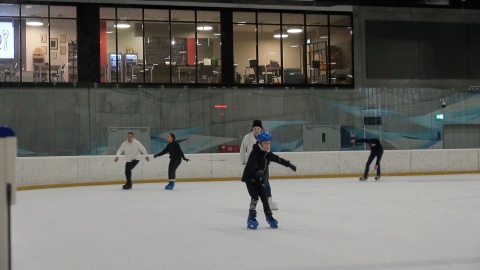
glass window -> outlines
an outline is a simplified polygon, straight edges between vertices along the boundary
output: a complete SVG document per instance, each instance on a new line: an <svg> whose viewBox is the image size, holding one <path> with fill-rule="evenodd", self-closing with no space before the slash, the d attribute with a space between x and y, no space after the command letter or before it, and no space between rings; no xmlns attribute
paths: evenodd
<svg viewBox="0 0 480 270"><path fill-rule="evenodd" d="M76 7L72 6L50 6L50 17L55 18L76 18Z"/></svg>
<svg viewBox="0 0 480 270"><path fill-rule="evenodd" d="M279 25L259 25L258 32L258 69L257 73L258 77L258 83L265 84L280 83L281 56L280 51L281 43L284 39L288 38L288 34L285 28L281 29Z"/></svg>
<svg viewBox="0 0 480 270"><path fill-rule="evenodd" d="M325 84L329 83L329 72L327 68L328 61L327 56L328 31L328 27L320 26L308 26L306 34L307 67L308 83L311 84Z"/></svg>
<svg viewBox="0 0 480 270"><path fill-rule="evenodd" d="M196 83L196 65L197 47L201 46L201 41L196 38L196 31L194 23L171 23L171 34L172 40L175 44L172 48L170 56L165 57L166 65L171 65L172 71L172 82L179 83Z"/></svg>
<svg viewBox="0 0 480 270"><path fill-rule="evenodd" d="M333 26L351 26L351 17L346 15L330 15L330 25Z"/></svg>
<svg viewBox="0 0 480 270"><path fill-rule="evenodd" d="M145 83L171 83L171 71L172 63L177 61L170 61L171 51L172 50L176 51L175 55L185 51L184 45L181 40L170 39L170 26L169 22L145 22L145 55L144 59L145 63Z"/></svg>
<svg viewBox="0 0 480 270"><path fill-rule="evenodd" d="M169 21L169 10L150 9L145 9L144 12L144 19L150 21Z"/></svg>
<svg viewBox="0 0 480 270"><path fill-rule="evenodd" d="M195 11L191 10L172 10L171 13L171 21L174 22L176 21L181 22L195 22Z"/></svg>
<svg viewBox="0 0 480 270"><path fill-rule="evenodd" d="M350 27L330 27L330 68L331 72L332 84L349 84L353 83L353 78L352 65L353 61L352 48L352 32Z"/></svg>
<svg viewBox="0 0 480 270"><path fill-rule="evenodd" d="M49 65L48 66L49 69L44 69L50 71L47 81L62 82L72 82L77 81L78 65L76 50L76 42L77 38L76 23L75 19L52 19L50 21L50 43L49 52L47 56Z"/></svg>
<svg viewBox="0 0 480 270"><path fill-rule="evenodd" d="M20 5L9 4L0 4L0 17L15 17L19 16L19 11L20 13L19 6Z"/></svg>
<svg viewBox="0 0 480 270"><path fill-rule="evenodd" d="M282 71L283 76L281 77L284 84L305 84L305 77L303 65L303 54L305 46L304 36L305 38L304 21L304 14L298 14L284 13L282 16L282 22L288 33L288 38L283 38L283 67Z"/></svg>
<svg viewBox="0 0 480 270"><path fill-rule="evenodd" d="M29 82L33 81L38 82L44 82L49 81L49 71L48 64L50 52L51 42L52 41L55 49L55 41L50 39L48 25L48 6L34 5L21 5L21 15L24 16L25 28L25 41L24 61L22 64L22 81Z"/></svg>
<svg viewBox="0 0 480 270"><path fill-rule="evenodd" d="M20 81L20 70L22 63L20 63L20 21L18 17L20 8L20 5L0 4L0 55L0 81Z"/></svg>
<svg viewBox="0 0 480 270"><path fill-rule="evenodd" d="M236 24L244 24L248 23L252 24L256 23L256 13L252 12L234 12L233 15L233 22Z"/></svg>
<svg viewBox="0 0 480 270"><path fill-rule="evenodd" d="M280 14L278 13L273 13L259 12L258 15L258 23L261 24L280 24Z"/></svg>
<svg viewBox="0 0 480 270"><path fill-rule="evenodd" d="M238 83L252 84L257 83L257 79L256 72L258 64L257 63L257 57L256 53L257 49L256 32L256 26L252 24L233 24L233 41L234 63L236 66L236 76L235 81Z"/></svg>
<svg viewBox="0 0 480 270"><path fill-rule="evenodd" d="M112 20L116 18L115 13L115 8L100 8L100 19L112 19Z"/></svg>
<svg viewBox="0 0 480 270"><path fill-rule="evenodd" d="M140 8L117 8L117 19L136 20L142 20L142 9Z"/></svg>
<svg viewBox="0 0 480 270"><path fill-rule="evenodd" d="M198 74L197 73L198 83L220 83L221 60L220 57L221 53L220 46L220 39L218 33L220 33L220 13L216 12L199 11L197 14L197 44Z"/></svg>
<svg viewBox="0 0 480 270"><path fill-rule="evenodd" d="M311 26L316 25L328 25L328 15L312 14L307 14L306 17L306 21L307 25Z"/></svg>

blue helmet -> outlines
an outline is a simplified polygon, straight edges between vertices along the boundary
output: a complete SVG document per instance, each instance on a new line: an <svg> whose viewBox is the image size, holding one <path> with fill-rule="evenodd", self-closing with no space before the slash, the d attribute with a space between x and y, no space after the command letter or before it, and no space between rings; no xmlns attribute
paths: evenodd
<svg viewBox="0 0 480 270"><path fill-rule="evenodd" d="M270 141L274 138L273 137L271 133L266 131L263 131L259 133L257 137L257 141L260 142L266 141Z"/></svg>

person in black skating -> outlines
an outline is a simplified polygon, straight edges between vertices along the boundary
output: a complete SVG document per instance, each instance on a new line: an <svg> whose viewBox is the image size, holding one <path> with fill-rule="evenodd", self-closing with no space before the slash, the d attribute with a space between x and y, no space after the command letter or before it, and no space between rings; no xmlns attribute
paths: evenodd
<svg viewBox="0 0 480 270"><path fill-rule="evenodd" d="M154 158L161 156L167 153L171 154L170 155L170 160L168 168L168 173L169 183L165 187L166 190L172 190L174 189L176 174L176 170L182 162L182 159L188 162L190 160L185 157L183 152L179 144L175 140L175 136L173 133L169 133L166 138L169 143L167 145L164 150L154 155Z"/></svg>
<svg viewBox="0 0 480 270"><path fill-rule="evenodd" d="M247 228L252 229L256 229L258 225L258 221L256 219L256 205L259 199L262 201L264 211L268 224L273 228L278 228L278 221L274 218L268 202L267 195L265 189L265 172L268 167L270 162L275 162L290 168L294 171L296 171L296 166L278 156L270 151L272 139L272 135L268 132L263 131L258 134L257 138L257 142L253 147L243 172L242 178L242 182L245 182L251 199L247 224Z"/></svg>
<svg viewBox="0 0 480 270"><path fill-rule="evenodd" d="M375 180L379 180L381 175L381 168L380 163L383 153L383 148L378 138L374 138L370 139L361 138L359 139L353 139L351 140L352 144L359 143L367 143L370 145L371 151L367 161L364 173L362 177L360 177L360 180L363 181L367 180L368 178L369 167L373 161L373 160L376 156L376 162L374 168L376 172Z"/></svg>
<svg viewBox="0 0 480 270"><path fill-rule="evenodd" d="M122 188L128 190L132 188L132 181L131 179L132 171L139 162L140 156L142 152L146 156L145 159L149 161L147 150L145 148L139 141L134 138L134 134L132 132L128 132L127 136L127 140L122 143L116 154L114 161L117 162L119 159L119 155L125 152L126 163L125 167L126 183Z"/></svg>
<svg viewBox="0 0 480 270"><path fill-rule="evenodd" d="M253 145L257 144L257 136L263 129L262 120L254 120L252 127L251 132L245 135L242 141L240 149L240 159L242 164L245 165L252 150ZM273 201L271 187L269 182L269 178L268 167L265 172L265 176L263 177L265 184L265 188L271 210L278 210L277 204Z"/></svg>

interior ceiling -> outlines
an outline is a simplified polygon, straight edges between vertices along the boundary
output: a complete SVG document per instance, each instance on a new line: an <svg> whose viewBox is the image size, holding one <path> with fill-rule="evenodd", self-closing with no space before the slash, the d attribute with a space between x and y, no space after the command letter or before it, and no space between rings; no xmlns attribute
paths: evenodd
<svg viewBox="0 0 480 270"><path fill-rule="evenodd" d="M233 0L187 0L184 2L203 3L219 3L245 5L268 5L273 6L277 5L288 6L312 6L323 7L346 6L366 6L389 7L407 7L430 8L443 8L466 9L480 9L480 0L281 0ZM165 0L169 2L178 2L178 0ZM153 2L157 0L149 0Z"/></svg>

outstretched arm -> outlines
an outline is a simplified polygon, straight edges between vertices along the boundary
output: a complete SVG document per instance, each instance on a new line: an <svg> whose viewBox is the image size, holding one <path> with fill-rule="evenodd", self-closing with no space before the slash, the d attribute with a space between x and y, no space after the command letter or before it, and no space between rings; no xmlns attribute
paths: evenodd
<svg viewBox="0 0 480 270"><path fill-rule="evenodd" d="M294 171L296 171L297 167L295 165L291 164L291 162L282 158L281 158L277 155L269 151L270 161L278 163L286 167L288 167L292 169Z"/></svg>
<svg viewBox="0 0 480 270"><path fill-rule="evenodd" d="M167 145L162 151L154 155L154 159L155 158L159 156L161 156L169 152L169 145Z"/></svg>

